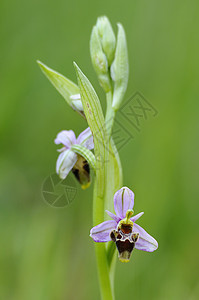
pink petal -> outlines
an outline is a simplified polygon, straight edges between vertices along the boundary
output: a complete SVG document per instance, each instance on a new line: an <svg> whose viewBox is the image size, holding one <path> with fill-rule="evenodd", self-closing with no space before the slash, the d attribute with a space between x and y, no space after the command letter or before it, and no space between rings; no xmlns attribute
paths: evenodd
<svg viewBox="0 0 199 300"><path fill-rule="evenodd" d="M145 213L143 212L140 213L131 218L132 221L135 222Z"/></svg>
<svg viewBox="0 0 199 300"><path fill-rule="evenodd" d="M134 203L134 194L130 189L126 187L122 187L120 190L115 193L114 198L114 206L116 214L116 215L122 219L126 217L126 213L128 209L133 209Z"/></svg>
<svg viewBox="0 0 199 300"><path fill-rule="evenodd" d="M58 134L54 142L56 143L54 144L63 144L67 149L71 147L71 145L76 143L76 138L74 132L72 130L66 131L68 130L64 130L59 133Z"/></svg>
<svg viewBox="0 0 199 300"><path fill-rule="evenodd" d="M75 164L77 160L77 156L76 153L72 152L72 151L68 149L66 150L60 154L57 160L56 165L56 171L59 176L61 179L65 179L68 174L71 170Z"/></svg>
<svg viewBox="0 0 199 300"><path fill-rule="evenodd" d="M78 137L77 140L77 144L80 144L90 150L94 148L94 144L93 137L92 133L89 127L81 133Z"/></svg>
<svg viewBox="0 0 199 300"><path fill-rule="evenodd" d="M106 213L114 220L115 220L118 224L121 219L119 217L112 213L107 210L106 209Z"/></svg>
<svg viewBox="0 0 199 300"><path fill-rule="evenodd" d="M150 235L141 227L138 225L134 223L133 230L133 232L139 233L139 238L137 242L135 243L135 247L136 249L145 251L152 252L158 248L158 244L156 240Z"/></svg>
<svg viewBox="0 0 199 300"><path fill-rule="evenodd" d="M95 242L104 242L111 241L110 234L112 230L116 229L117 223L113 220L108 220L110 221L106 221L92 228L90 232L90 236L92 237Z"/></svg>

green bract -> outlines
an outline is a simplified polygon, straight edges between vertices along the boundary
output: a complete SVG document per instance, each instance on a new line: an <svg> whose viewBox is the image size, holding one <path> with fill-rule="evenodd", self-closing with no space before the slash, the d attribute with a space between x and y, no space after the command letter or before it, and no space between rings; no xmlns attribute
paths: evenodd
<svg viewBox="0 0 199 300"><path fill-rule="evenodd" d="M97 157L100 153L102 157L105 157L105 135L106 137L105 128L105 122L100 102L98 97L95 91L87 77L83 73L77 65L78 64L74 63L77 75L78 82L80 89L80 93L84 110L85 115L89 126L92 132L94 138L94 142L95 148L94 147L95 154ZM96 174L99 180L98 182L99 186L99 195L103 195L104 191L104 182L103 178L104 166L101 166L100 161L96 158Z"/></svg>
<svg viewBox="0 0 199 300"><path fill-rule="evenodd" d="M70 80L61 74L46 66L46 65L39 61L37 61L42 71L57 90L64 98L66 101L72 108L83 116L84 116L83 107L79 96L80 91L78 86Z"/></svg>
<svg viewBox="0 0 199 300"><path fill-rule="evenodd" d="M114 86L113 101L112 106L114 110L118 110L123 99L127 86L128 82L129 70L128 56L126 39L125 32L122 25L118 23L118 28L117 43L114 61L111 67L111 76L114 82Z"/></svg>

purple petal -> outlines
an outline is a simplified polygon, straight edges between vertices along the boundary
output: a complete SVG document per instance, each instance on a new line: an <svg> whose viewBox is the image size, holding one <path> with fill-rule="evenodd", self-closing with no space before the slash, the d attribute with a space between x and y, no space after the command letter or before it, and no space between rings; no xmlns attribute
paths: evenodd
<svg viewBox="0 0 199 300"><path fill-rule="evenodd" d="M70 150L66 150L60 154L57 160L56 165L56 171L59 176L61 179L65 179L68 174L71 170L75 164L77 160L77 155L73 152Z"/></svg>
<svg viewBox="0 0 199 300"><path fill-rule="evenodd" d="M114 198L114 206L116 214L116 215L122 219L126 217L126 211L129 209L133 209L134 203L134 194L129 188L125 187L124 187L115 193Z"/></svg>
<svg viewBox="0 0 199 300"><path fill-rule="evenodd" d="M118 222L122 219L120 218L114 214L110 212L107 210L106 209L106 213L114 220L118 223L120 223Z"/></svg>
<svg viewBox="0 0 199 300"><path fill-rule="evenodd" d="M143 212L140 213L131 218L131 221L135 222L145 213Z"/></svg>
<svg viewBox="0 0 199 300"><path fill-rule="evenodd" d="M59 133L58 134L54 142L56 143L54 144L63 144L66 148L70 148L72 144L75 144L76 142L76 138L74 132L71 130L64 130Z"/></svg>
<svg viewBox="0 0 199 300"><path fill-rule="evenodd" d="M133 232L135 232L139 233L139 238L137 242L135 243L135 247L136 249L145 251L152 252L158 248L158 244L156 240L146 232L143 228L138 225L134 223L133 230Z"/></svg>
<svg viewBox="0 0 199 300"><path fill-rule="evenodd" d="M104 242L111 241L110 234L112 230L116 229L117 223L113 220L108 220L110 221L106 221L92 228L90 232L90 236L92 237L95 242Z"/></svg>
<svg viewBox="0 0 199 300"><path fill-rule="evenodd" d="M77 140L77 144L80 144L90 150L94 148L94 144L93 137L92 133L89 127L81 133L78 137Z"/></svg>

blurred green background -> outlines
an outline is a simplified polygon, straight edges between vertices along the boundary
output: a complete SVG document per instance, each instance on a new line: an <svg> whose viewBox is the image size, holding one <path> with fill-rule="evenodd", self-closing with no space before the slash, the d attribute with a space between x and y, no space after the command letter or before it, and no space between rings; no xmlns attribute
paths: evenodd
<svg viewBox="0 0 199 300"><path fill-rule="evenodd" d="M36 63L36 58L75 81L75 74L72 61L76 61L94 85L104 104L104 95L98 84L89 56L89 41L91 30L98 16L106 14L110 19L115 30L118 21L124 25L127 36L130 66L130 76L126 99L139 90L158 111L158 115L143 122L141 132L120 151L124 174L124 184L135 191L135 212L145 211L145 215L139 220L140 224L159 241L159 249L153 254L135 250L129 264L117 263L115 285L116 299L192 299L199 299L199 282L198 278L199 260L199 230L198 226L199 196L198 172L199 168L199 127L198 121L199 113L198 84L199 66L198 1L159 0L107 1L71 1L29 0L10 1L2 0L0 4L0 91L1 97L0 120L0 233L1 244L0 251L0 299L10 300L99 299L99 295L93 242L89 236L89 231L92 226L92 187L84 192L79 188L75 199L68 207L58 209L50 207L43 199L41 193L43 181L47 176L55 171L55 163L58 155L53 141L57 133L63 129L72 129L78 134L87 126L84 120L68 108L65 102L40 71Z"/></svg>

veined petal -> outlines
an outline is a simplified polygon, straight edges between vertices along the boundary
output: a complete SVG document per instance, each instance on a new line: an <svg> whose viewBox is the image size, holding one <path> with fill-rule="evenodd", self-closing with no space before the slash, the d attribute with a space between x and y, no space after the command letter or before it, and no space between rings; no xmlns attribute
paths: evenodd
<svg viewBox="0 0 199 300"><path fill-rule="evenodd" d="M126 217L126 211L129 209L133 209L134 203L134 194L130 189L126 187L122 187L120 190L115 193L114 198L114 206L116 214L116 215L122 219Z"/></svg>
<svg viewBox="0 0 199 300"><path fill-rule="evenodd" d="M75 144L76 142L76 138L74 132L71 130L64 130L59 133L58 134L54 142L56 143L54 144L63 144L66 148L70 148L72 144Z"/></svg>
<svg viewBox="0 0 199 300"><path fill-rule="evenodd" d="M106 242L111 241L111 239L110 234L112 230L116 229L117 223L113 220L108 220L110 221L106 221L92 228L90 232L90 236L92 237L95 242Z"/></svg>
<svg viewBox="0 0 199 300"><path fill-rule="evenodd" d="M107 210L106 209L106 213L114 220L118 223L119 223L120 219L121 221L120 217L119 217L112 213Z"/></svg>
<svg viewBox="0 0 199 300"><path fill-rule="evenodd" d="M136 249L145 251L152 252L158 248L158 244L156 240L150 235L141 227L138 225L134 223L133 228L133 232L139 233L139 238L137 242L135 243L135 247Z"/></svg>
<svg viewBox="0 0 199 300"><path fill-rule="evenodd" d="M89 126L88 128L81 133L78 137L77 140L77 144L80 144L90 150L94 148L93 136L91 131Z"/></svg>
<svg viewBox="0 0 199 300"><path fill-rule="evenodd" d="M131 221L136 222L136 220L137 220L145 213L143 212L140 213L131 218Z"/></svg>
<svg viewBox="0 0 199 300"><path fill-rule="evenodd" d="M61 179L65 179L68 174L71 170L75 164L77 160L77 154L70 150L66 150L60 154L57 160L56 167L56 171L59 176Z"/></svg>

